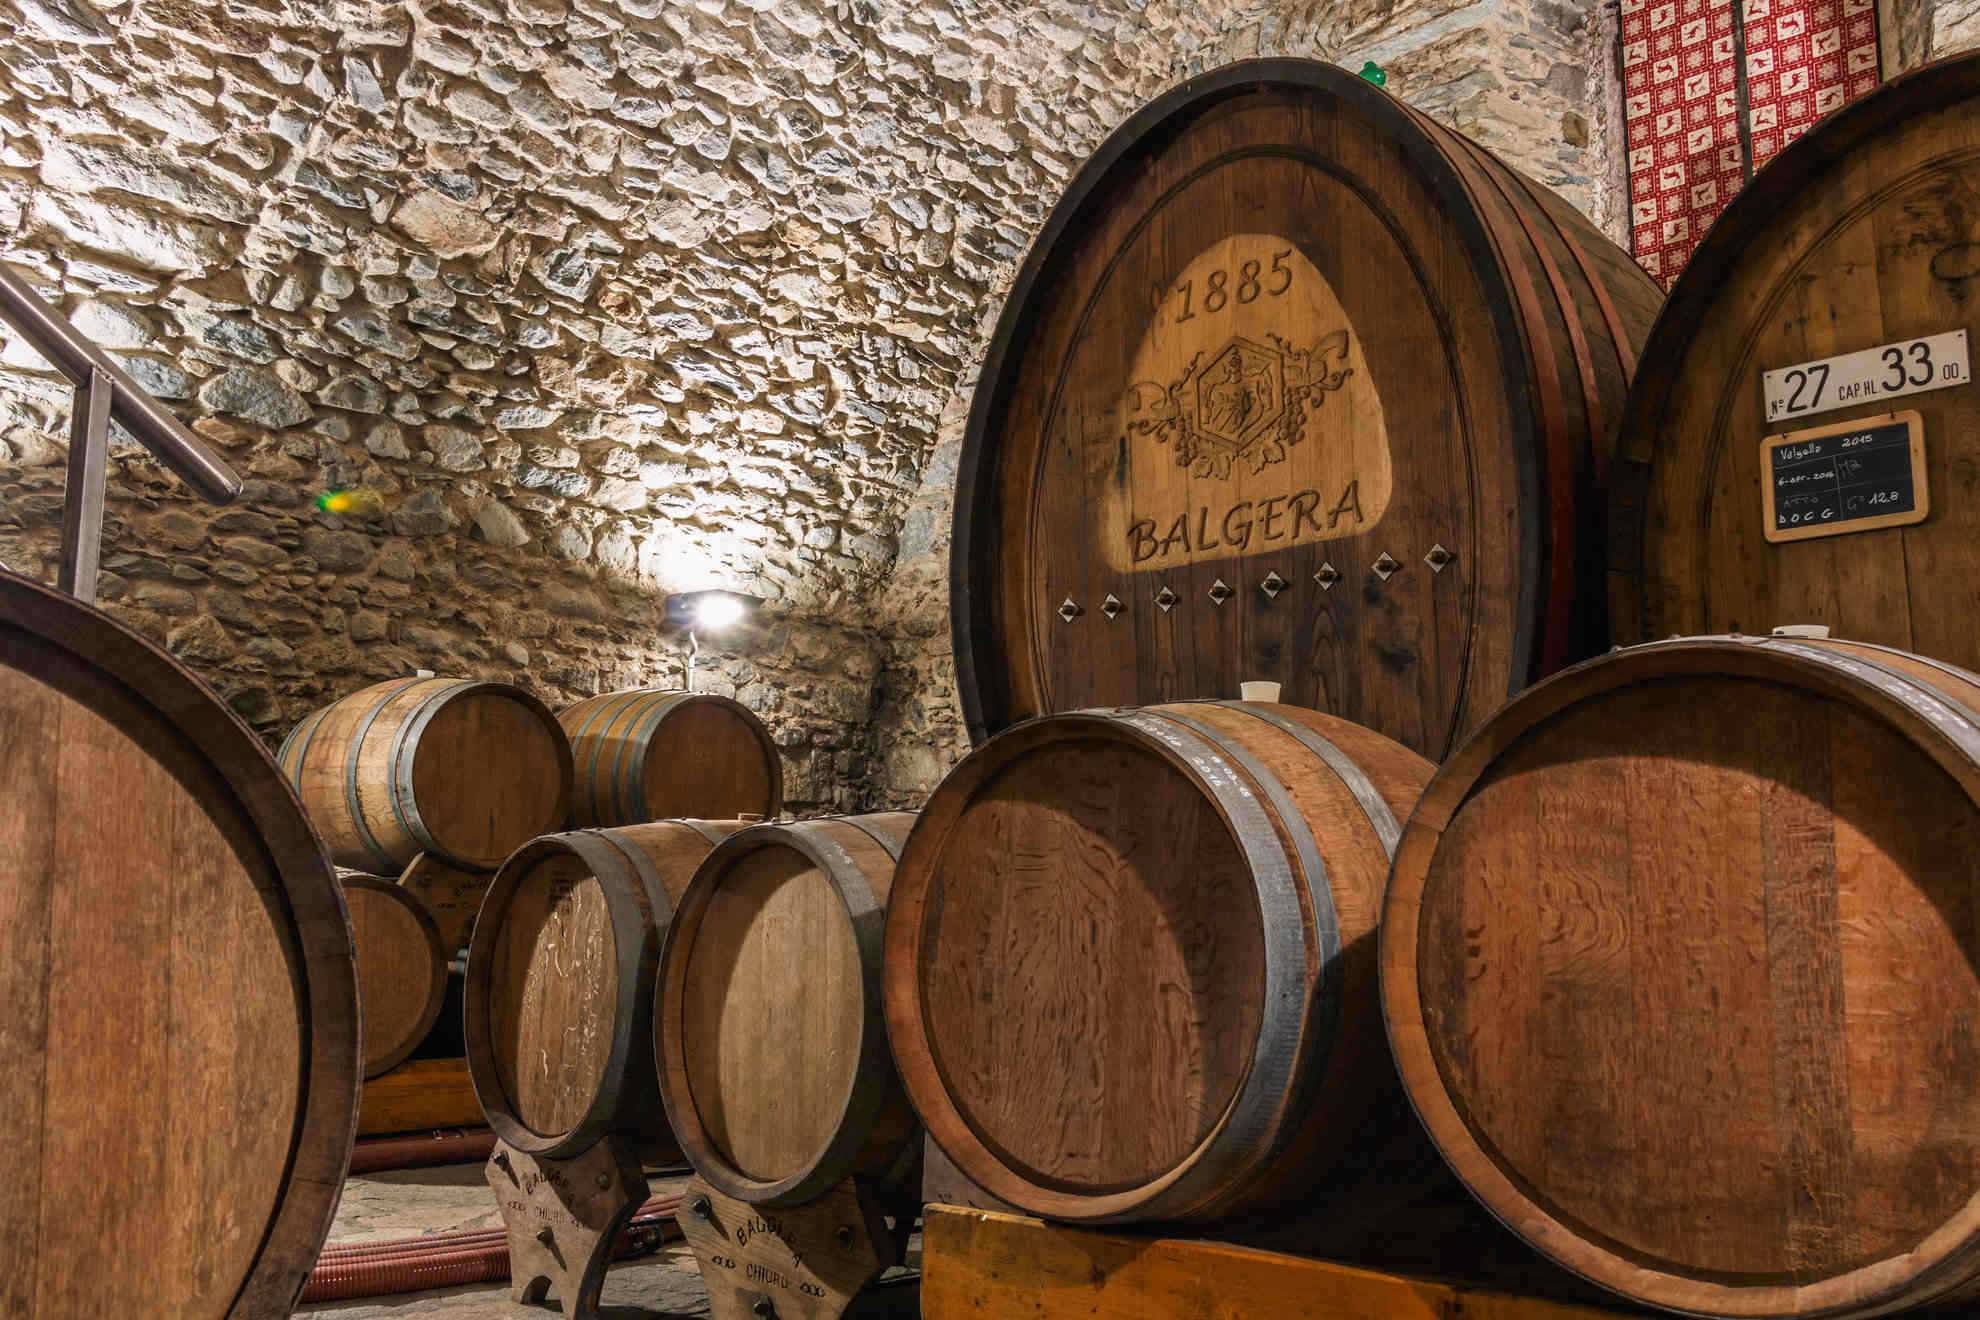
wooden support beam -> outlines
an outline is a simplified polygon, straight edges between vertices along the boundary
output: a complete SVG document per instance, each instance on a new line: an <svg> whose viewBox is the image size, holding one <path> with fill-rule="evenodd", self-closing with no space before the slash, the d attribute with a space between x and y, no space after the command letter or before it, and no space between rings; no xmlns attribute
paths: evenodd
<svg viewBox="0 0 1980 1320"><path fill-rule="evenodd" d="M1617 1312L1494 1293L1207 1241L1132 1236L1049 1224L1028 1217L930 1204L924 1219L921 1300L923 1320L995 1320L1022 1315L1027 1320L1239 1320L1266 1315L1275 1320L1614 1320Z"/></svg>
<svg viewBox="0 0 1980 1320"><path fill-rule="evenodd" d="M464 1059L412 1060L364 1084L359 1107L358 1136L394 1133L481 1126L486 1122L473 1089Z"/></svg>

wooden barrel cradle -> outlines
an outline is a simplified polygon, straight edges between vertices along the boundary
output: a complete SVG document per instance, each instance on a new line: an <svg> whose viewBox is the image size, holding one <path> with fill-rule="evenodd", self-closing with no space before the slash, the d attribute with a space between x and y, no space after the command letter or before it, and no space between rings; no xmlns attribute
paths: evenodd
<svg viewBox="0 0 1980 1320"><path fill-rule="evenodd" d="M288 1314L327 1233L351 1147L358 1086L357 999L350 930L332 871L296 800L255 735L219 699L161 650L103 614L11 573L0 576L0 951L0 1142L11 1168L0 1190L0 1314L56 1320L95 1316L264 1317Z"/></svg>
<svg viewBox="0 0 1980 1320"><path fill-rule="evenodd" d="M492 872L468 870L454 866L429 853L421 853L413 859L399 875L398 884L423 904L435 923L442 947L450 958L466 948L482 901L493 878Z"/></svg>
<svg viewBox="0 0 1980 1320"><path fill-rule="evenodd" d="M554 716L534 697L511 685L455 678L413 677L373 684L310 715L289 734L277 757L336 861L357 871L396 875L423 851L469 869L492 869L523 842L562 825L569 811L572 762L568 742Z"/></svg>
<svg viewBox="0 0 1980 1320"><path fill-rule="evenodd" d="M766 728L753 712L730 698L675 690L635 689L594 697L565 709L558 717L571 740L576 772L573 812L576 825L625 825L666 818L730 819L775 817L782 809L782 760Z"/></svg>
<svg viewBox="0 0 1980 1320"><path fill-rule="evenodd" d="M449 954L443 946L435 922L418 898L390 880L349 874L340 880L349 912L357 961L363 1034L363 1075L367 1079L383 1074L410 1057L438 1021L447 988Z"/></svg>
<svg viewBox="0 0 1980 1320"><path fill-rule="evenodd" d="M1683 634L1768 631L1781 623L1824 623L1832 632L1980 668L1972 579L1980 560L1980 502L1973 491L1980 464L1980 385L1952 370L1969 358L1973 294L1980 289L1980 152L1970 128L1980 108L1980 58L1966 56L1901 77L1825 119L1774 159L1720 217L1677 283L1649 341L1620 432L1610 553L1617 640L1628 643ZM1836 447L1865 432L1880 433L1862 475L1844 489L1835 476ZM1905 434L1915 419L1917 455L1907 464Z"/></svg>
<svg viewBox="0 0 1980 1320"><path fill-rule="evenodd" d="M935 1140L963 1173L991 1195L1033 1214L1076 1221L1209 1220L1310 1194L1346 1156L1360 1122L1391 1080L1376 1009L1374 927L1395 836L1432 767L1399 744L1340 719L1283 705L1208 702L1052 715L1017 726L975 750L931 796L898 867L886 930L885 999L890 1039L911 1100Z"/></svg>
<svg viewBox="0 0 1980 1320"><path fill-rule="evenodd" d="M1409 1096L1450 1165L1497 1217L1559 1263L1640 1303L1711 1316L1864 1316L1980 1294L1980 873L1980 677L1876 645L1832 641L1714 637L1645 645L1567 671L1516 700L1438 771L1403 835L1388 893L1381 939L1383 996L1392 1044Z"/></svg>
<svg viewBox="0 0 1980 1320"><path fill-rule="evenodd" d="M680 902L663 955L657 990L655 1046L663 1100L682 1150L703 1179L729 1197L770 1206L801 1205L855 1175L886 1180L917 1151L918 1132L894 1071L880 1010L880 935L896 862L914 818L907 812L751 826L712 851Z"/></svg>
<svg viewBox="0 0 1980 1320"><path fill-rule="evenodd" d="M653 982L663 936L695 869L715 845L742 826L739 822L671 821L550 835L529 842L505 863L490 886L469 948L464 1009L467 1057L477 1095L495 1135L515 1148L537 1155L564 1157L580 1154L608 1134L625 1136L646 1147L672 1144L652 1071Z"/></svg>
<svg viewBox="0 0 1980 1320"><path fill-rule="evenodd" d="M1654 282L1566 203L1363 79L1314 61L1259 59L1191 79L1128 120L1075 178L1018 274L976 391L960 465L952 569L952 619L962 701L976 741L1024 717L1070 709L1237 695L1241 680L1278 680L1285 701L1346 717L1434 758L1535 677L1607 646L1599 521L1610 439L1636 355L1662 297Z"/></svg>

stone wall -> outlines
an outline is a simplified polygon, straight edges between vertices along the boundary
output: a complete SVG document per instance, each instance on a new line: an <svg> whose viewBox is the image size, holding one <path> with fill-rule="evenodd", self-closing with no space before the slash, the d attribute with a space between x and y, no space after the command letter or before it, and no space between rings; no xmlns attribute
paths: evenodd
<svg viewBox="0 0 1980 1320"><path fill-rule="evenodd" d="M1884 0L1880 3L1884 57L1887 73L1910 69L1928 61L1980 48L1980 0Z"/></svg>
<svg viewBox="0 0 1980 1320"><path fill-rule="evenodd" d="M686 641L660 624L667 593L720 585L764 601L749 629L701 657L700 686L739 695L778 728L795 803L807 809L912 804L963 749L946 634L946 541L956 453L974 370L1014 267L1070 174L1115 123L1179 76L1247 53L1282 52L1387 64L1390 89L1491 143L1611 226L1620 218L1604 36L1585 6L1536 0L1383 0L1271 5L1230 0L419 0L239 0L224 7L181 0L0 0L0 251L154 392L174 403L249 479L242 500L223 511L200 506L139 453L119 452L112 475L103 593L112 610L175 649L271 738L331 696L413 667L511 678L556 703L620 685L679 681ZM0 346L0 562L52 577L67 391L21 344ZM356 492L342 514L315 505L331 489Z"/></svg>

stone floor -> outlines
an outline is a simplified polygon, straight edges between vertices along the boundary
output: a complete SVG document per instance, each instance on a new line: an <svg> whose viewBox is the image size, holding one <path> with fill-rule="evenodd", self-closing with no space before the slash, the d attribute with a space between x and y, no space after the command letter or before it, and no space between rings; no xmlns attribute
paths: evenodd
<svg viewBox="0 0 1980 1320"><path fill-rule="evenodd" d="M394 1240L456 1230L500 1227L500 1217L478 1164L399 1171L354 1177L348 1181L329 1237L333 1244ZM710 1316L708 1297L688 1247L676 1240L654 1256L614 1264L604 1288L599 1320L664 1320ZM511 1302L506 1281L409 1295L306 1305L295 1314L350 1320L381 1320L433 1316L451 1320L537 1320L562 1314L555 1301L539 1306ZM851 1313L871 1317L910 1317L919 1313L910 1276L886 1280ZM657 1175L649 1179L653 1195L667 1195L685 1180Z"/></svg>

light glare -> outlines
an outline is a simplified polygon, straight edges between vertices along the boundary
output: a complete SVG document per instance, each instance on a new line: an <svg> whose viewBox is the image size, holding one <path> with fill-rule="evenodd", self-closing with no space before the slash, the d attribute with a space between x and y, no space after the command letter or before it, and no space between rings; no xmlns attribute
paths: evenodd
<svg viewBox="0 0 1980 1320"><path fill-rule="evenodd" d="M735 597L723 594L706 596L696 604L695 616L697 627L712 630L727 628L740 620L744 612L743 603Z"/></svg>

